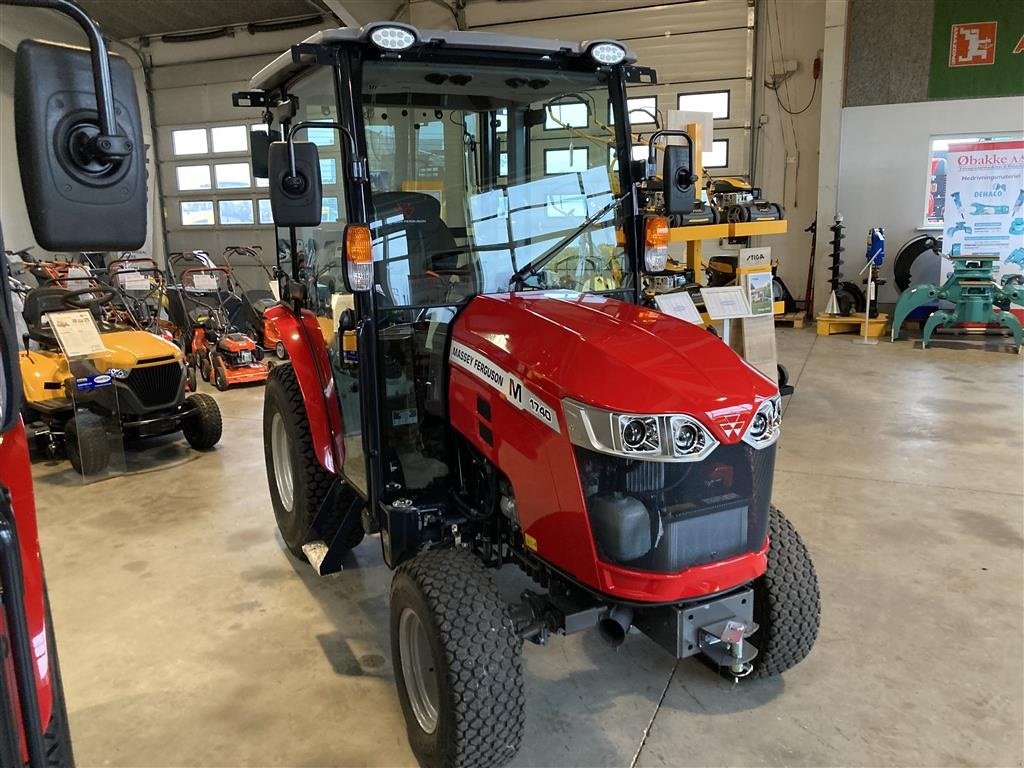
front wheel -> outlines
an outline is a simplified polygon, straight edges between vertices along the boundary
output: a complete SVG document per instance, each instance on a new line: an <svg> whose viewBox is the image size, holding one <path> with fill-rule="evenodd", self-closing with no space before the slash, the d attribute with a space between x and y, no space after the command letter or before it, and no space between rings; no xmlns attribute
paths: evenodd
<svg viewBox="0 0 1024 768"><path fill-rule="evenodd" d="M411 746L420 764L426 768L445 766L502 766L517 754L523 737L525 710L521 644L508 610L489 571L468 550L431 550L404 563L395 573L390 592L390 632L397 687Z"/></svg>
<svg viewBox="0 0 1024 768"><path fill-rule="evenodd" d="M285 360L288 358L286 349L282 341L278 341L275 346L275 353L279 360Z"/></svg>
<svg viewBox="0 0 1024 768"><path fill-rule="evenodd" d="M753 677L768 677L780 674L799 663L810 653L817 636L820 620L820 595L815 570L809 554L796 530L780 510L771 507L769 525L770 545L766 572L754 582L754 620L760 627L751 640L760 652L753 662Z"/></svg>
<svg viewBox="0 0 1024 768"><path fill-rule="evenodd" d="M189 445L196 450L205 451L212 449L219 441L222 435L222 417L216 400L210 395L197 393L189 396L184 403L192 407L192 411L182 422L182 432Z"/></svg>
<svg viewBox="0 0 1024 768"><path fill-rule="evenodd" d="M227 391L229 384L227 377L225 365L222 359L218 358L214 361L213 372L213 380L214 384L219 391Z"/></svg>
<svg viewBox="0 0 1024 768"><path fill-rule="evenodd" d="M74 470L85 477L100 473L108 466L110 455L110 444L101 419L89 413L79 413L68 421L65 426L65 447L68 458Z"/></svg>
<svg viewBox="0 0 1024 768"><path fill-rule="evenodd" d="M303 558L302 545L321 538L329 544L340 533L339 541L348 550L357 546L363 537L359 500L356 493L347 485L342 487L331 514L319 523L316 531L312 529L315 518L335 479L320 463L316 456L307 412L292 364L281 364L272 369L267 379L264 402L263 427L266 468L271 498L277 524L283 540L290 552L298 558Z"/></svg>

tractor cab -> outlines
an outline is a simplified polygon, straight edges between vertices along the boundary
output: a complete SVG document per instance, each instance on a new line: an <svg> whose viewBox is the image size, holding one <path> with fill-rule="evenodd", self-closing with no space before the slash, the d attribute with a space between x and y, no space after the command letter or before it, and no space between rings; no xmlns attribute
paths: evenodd
<svg viewBox="0 0 1024 768"><path fill-rule="evenodd" d="M445 374L454 318L476 296L547 291L636 303L641 300L644 222L637 209L637 182L642 182L647 146L633 146L625 111L625 84L653 79L653 71L632 66L633 56L620 44L600 41L586 45L465 33L423 31L400 25L372 25L361 30L343 29L321 32L277 59L253 78L251 91L235 95L236 104L263 107L267 140L262 158L254 147L254 168L271 176L272 207L283 247L279 254L284 293L339 330L328 352L344 416L345 444L339 459L344 478L364 496L384 499L388 487L401 488L401 495L447 489L454 459L450 437ZM314 173L299 195L284 189L293 163ZM364 417L367 392L360 380L378 390L373 416ZM362 432L367 431L371 454L386 458L367 471ZM663 233L650 254L664 269Z"/></svg>

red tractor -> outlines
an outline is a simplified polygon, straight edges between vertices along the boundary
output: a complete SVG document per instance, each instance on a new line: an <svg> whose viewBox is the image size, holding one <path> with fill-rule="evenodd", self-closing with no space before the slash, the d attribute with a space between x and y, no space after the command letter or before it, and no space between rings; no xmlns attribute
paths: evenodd
<svg viewBox="0 0 1024 768"><path fill-rule="evenodd" d="M109 55L99 29L82 9L68 0L0 0L0 4L12 4L57 10L78 22L90 40L88 49L37 41L22 41L16 55L14 109L18 159L28 215L36 241L47 251L109 251L137 249L145 241L147 200L143 135L132 70L125 60ZM0 765L36 768L74 768L74 758L39 546L28 443L20 414L22 394L15 312L9 289L7 256L0 256L0 604Z"/></svg>
<svg viewBox="0 0 1024 768"><path fill-rule="evenodd" d="M265 391L264 424L267 477L278 526L286 548L324 573L339 570L341 555L378 531L385 561L395 572L390 594L392 660L411 745L422 765L501 765L516 754L524 729L522 644L595 627L608 642L620 645L634 627L679 659L695 655L732 678L776 676L806 657L818 633L819 593L812 561L794 528L770 500L781 417L778 387L705 329L655 311L653 297L667 264L668 218L694 210L693 141L682 131L657 131L646 142L647 161L633 161L626 86L657 82L619 42L600 40L581 44L470 32L423 30L391 21L315 34L259 71L234 103L263 109L270 142L254 148L254 167L268 176L274 222L295 255L300 244L315 243L320 266L332 267L333 343L326 343L310 306L320 291L285 253L285 302L269 310L291 362L273 369ZM504 566L521 567L538 585L511 605L499 594L491 571ZM660 175L657 147L666 138Z"/></svg>

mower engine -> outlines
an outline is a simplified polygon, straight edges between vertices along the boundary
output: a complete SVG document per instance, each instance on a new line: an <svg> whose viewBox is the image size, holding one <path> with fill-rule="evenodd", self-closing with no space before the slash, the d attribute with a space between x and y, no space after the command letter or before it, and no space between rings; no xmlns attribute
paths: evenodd
<svg viewBox="0 0 1024 768"><path fill-rule="evenodd" d="M245 365L263 359L262 351L249 336L241 333L233 332L221 335L217 341L217 351L229 367Z"/></svg>

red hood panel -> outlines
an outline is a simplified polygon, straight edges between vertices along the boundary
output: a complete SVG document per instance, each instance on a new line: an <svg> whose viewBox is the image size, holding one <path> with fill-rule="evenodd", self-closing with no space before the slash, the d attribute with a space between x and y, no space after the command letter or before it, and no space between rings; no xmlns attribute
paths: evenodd
<svg viewBox="0 0 1024 768"><path fill-rule="evenodd" d="M777 386L751 367L712 333L689 323L630 303L598 296L560 292L529 292L475 297L459 317L453 338L474 348L515 373L537 390L559 400L565 396L609 410L636 413L688 413L700 416L722 442L732 443L739 439L757 404L777 393Z"/></svg>

